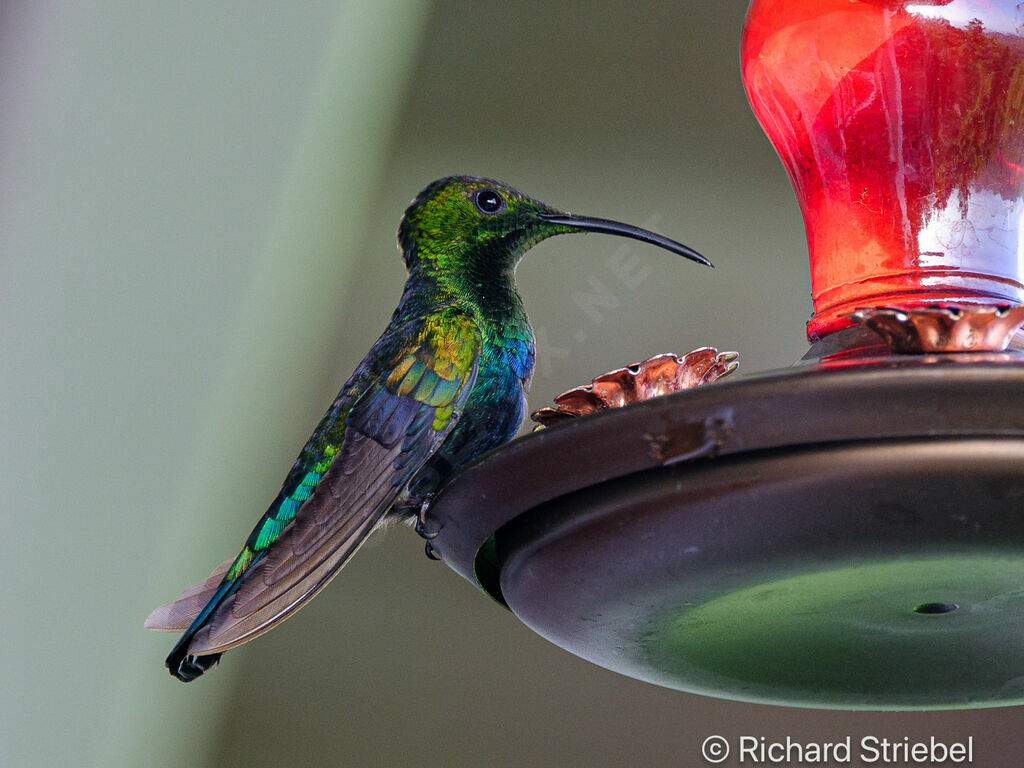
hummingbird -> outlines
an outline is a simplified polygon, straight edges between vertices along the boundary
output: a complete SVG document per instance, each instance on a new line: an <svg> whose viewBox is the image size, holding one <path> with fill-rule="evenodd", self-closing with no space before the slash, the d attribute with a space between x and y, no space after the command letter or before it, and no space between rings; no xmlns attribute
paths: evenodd
<svg viewBox="0 0 1024 768"><path fill-rule="evenodd" d="M516 435L526 414L526 397L535 366L535 339L515 283L515 268L528 249L554 234L598 232L645 241L710 267L712 263L691 248L652 232L614 221L571 214L551 207L503 183L475 176L449 176L430 183L409 205L398 229L398 244L409 274L402 295L387 327L345 383L295 461L275 499L252 530L238 555L217 567L209 578L185 590L176 601L156 608L144 623L148 629L183 633L165 661L172 676L189 683L217 663L222 653L253 639L285 620L326 586L374 529L392 520L420 521L432 497L458 468Z"/></svg>

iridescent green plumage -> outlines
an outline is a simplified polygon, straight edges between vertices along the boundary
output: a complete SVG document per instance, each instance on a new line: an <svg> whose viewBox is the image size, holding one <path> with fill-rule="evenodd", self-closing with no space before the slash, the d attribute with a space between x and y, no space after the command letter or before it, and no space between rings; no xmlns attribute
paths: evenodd
<svg viewBox="0 0 1024 768"><path fill-rule="evenodd" d="M222 652L258 636L289 616L323 588L386 515L413 516L454 471L483 452L513 437L526 414L526 396L534 366L534 337L514 283L514 268L529 247L554 234L595 230L648 241L707 264L706 260L686 247L653 234L611 221L574 216L558 211L497 181L458 175L433 182L409 205L399 229L399 243L410 275L391 322L341 390L295 462L278 495L252 531L238 556L220 566L206 581L187 589L177 601L156 609L145 623L151 629L185 632L166 660L173 676L189 682L215 663Z"/></svg>

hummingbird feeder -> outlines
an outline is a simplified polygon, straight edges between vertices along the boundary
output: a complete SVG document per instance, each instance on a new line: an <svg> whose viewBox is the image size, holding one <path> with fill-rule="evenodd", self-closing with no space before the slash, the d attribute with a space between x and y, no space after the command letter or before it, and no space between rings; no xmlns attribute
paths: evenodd
<svg viewBox="0 0 1024 768"><path fill-rule="evenodd" d="M561 396L559 407L540 414L552 426L507 444L462 471L435 500L424 520L432 551L552 642L601 666L667 687L738 700L842 709L933 709L1024 704L1024 332L1024 18L1015 0L752 0L740 44L744 85L755 113L782 160L800 203L807 233L814 312L808 323L809 352L790 368L707 384L732 370L732 356L696 351L708 377L674 373L685 358L657 358ZM704 386L661 386L670 379Z"/></svg>

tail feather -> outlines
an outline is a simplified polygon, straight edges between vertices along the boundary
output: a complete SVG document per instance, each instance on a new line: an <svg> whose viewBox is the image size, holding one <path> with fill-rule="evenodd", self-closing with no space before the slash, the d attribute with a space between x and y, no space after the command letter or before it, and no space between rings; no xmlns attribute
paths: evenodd
<svg viewBox="0 0 1024 768"><path fill-rule="evenodd" d="M209 602L221 584L224 576L234 561L233 557L225 561L216 568L207 579L189 587L175 601L160 606L153 610L146 620L144 626L150 630L166 632L185 632Z"/></svg>
<svg viewBox="0 0 1024 768"><path fill-rule="evenodd" d="M167 659L167 665L174 677L183 682L191 682L200 676L206 671L216 665L221 657L220 653L203 656L197 656L185 653L176 656L173 652Z"/></svg>
<svg viewBox="0 0 1024 768"><path fill-rule="evenodd" d="M243 579L241 575L229 581L222 580L223 574L227 569L223 563L204 583L188 588L179 600L174 603L158 608L151 614L150 619L156 615L167 609L168 620L176 623L184 617L186 610L190 610L195 601L203 600L202 606L194 616L164 662L172 675L183 682L191 682L217 663L222 653L197 655L189 652L194 636L212 620L218 608L237 591ZM145 626L156 629L163 627L151 626L148 618ZM216 579L220 579L210 591L209 586ZM168 625L168 631L180 631L172 628ZM232 561L227 561L229 567Z"/></svg>

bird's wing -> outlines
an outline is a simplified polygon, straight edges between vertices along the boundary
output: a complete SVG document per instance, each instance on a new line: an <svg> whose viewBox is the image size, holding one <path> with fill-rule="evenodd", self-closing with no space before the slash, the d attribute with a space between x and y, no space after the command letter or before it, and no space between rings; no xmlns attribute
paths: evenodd
<svg viewBox="0 0 1024 768"><path fill-rule="evenodd" d="M177 602L154 610L146 627L176 631L188 618L192 635L186 646L189 655L216 654L252 639L282 621L322 589L361 544L417 470L432 455L456 423L475 381L482 341L479 328L470 316L456 307L442 307L417 322L408 342L391 356L351 405L341 427L327 424L330 410L304 452L324 457L319 461L296 463L279 498L251 534L244 549L219 578L220 568L205 582L188 589ZM305 473L300 464L313 464Z"/></svg>

